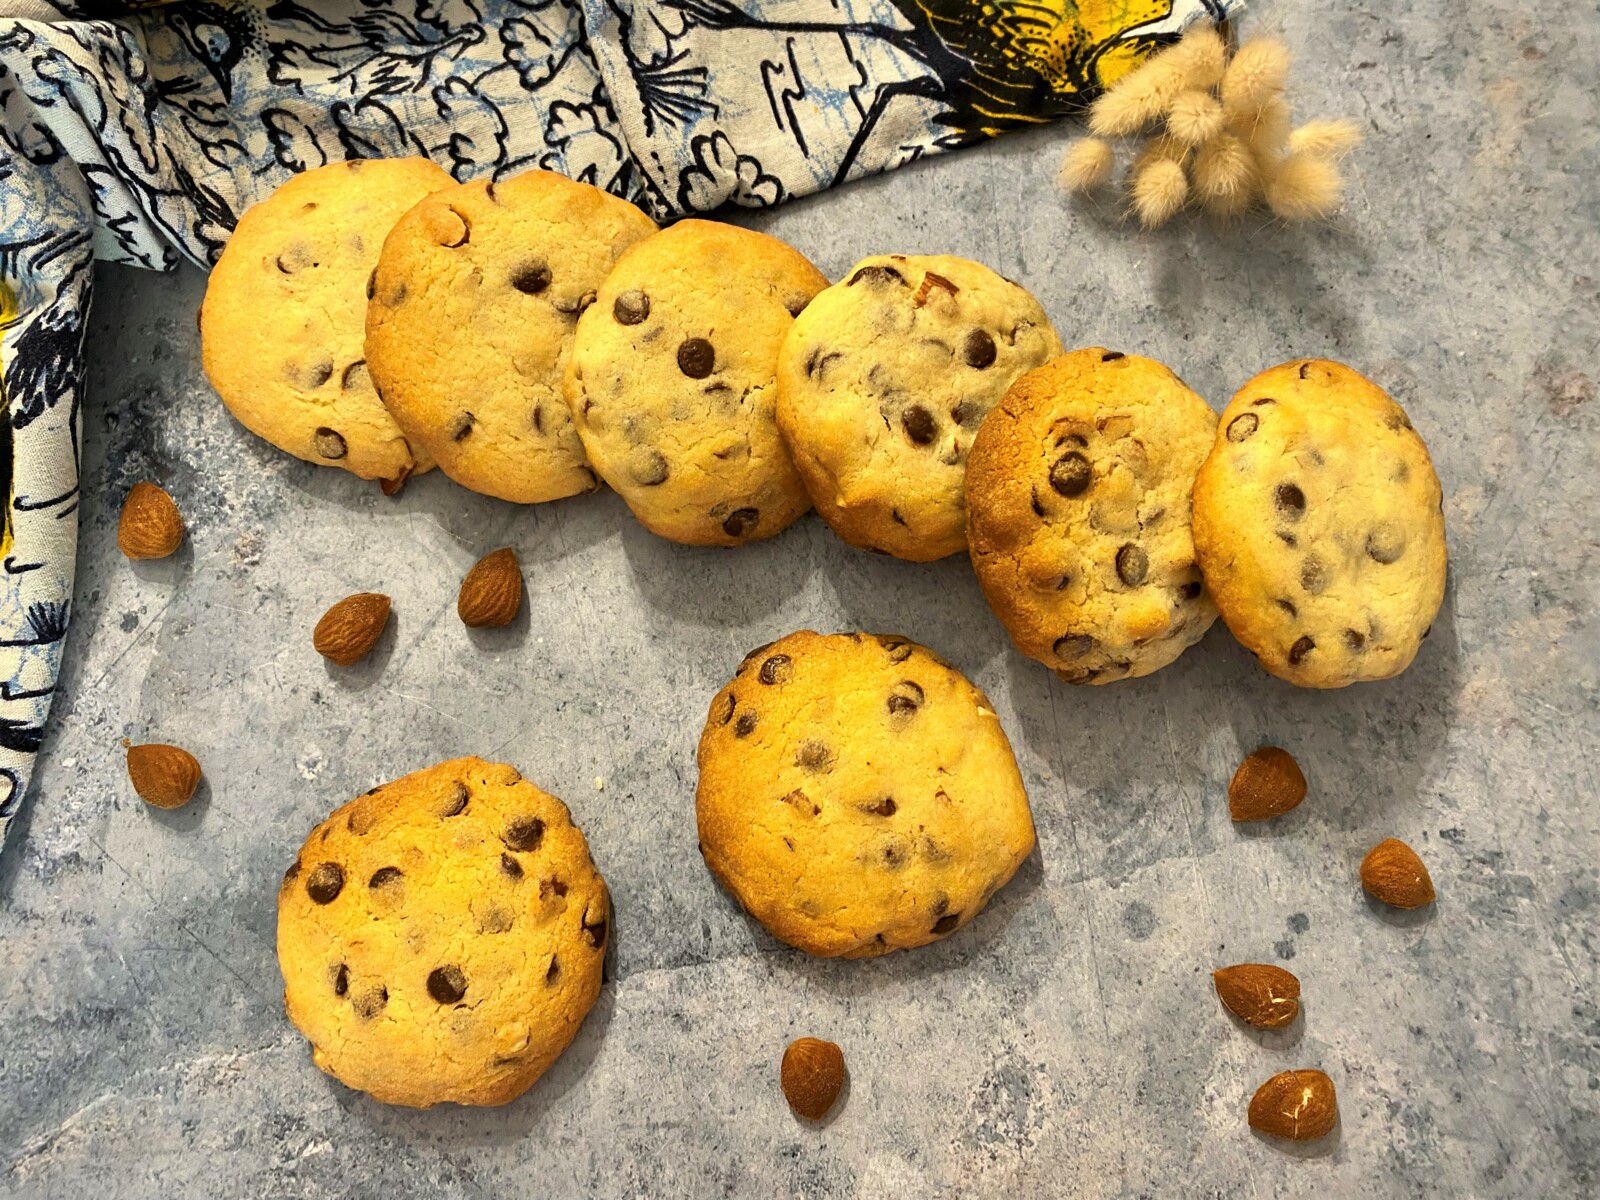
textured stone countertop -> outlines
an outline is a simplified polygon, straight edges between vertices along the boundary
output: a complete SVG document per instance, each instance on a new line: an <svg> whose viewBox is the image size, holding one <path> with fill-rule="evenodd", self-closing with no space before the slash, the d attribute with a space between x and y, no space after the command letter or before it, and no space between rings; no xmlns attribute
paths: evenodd
<svg viewBox="0 0 1600 1200"><path fill-rule="evenodd" d="M1445 484L1453 570L1444 609L1415 666L1399 680L1316 694L1269 679L1219 625L1173 667L1141 682L1075 690L1010 650L962 557L919 567L848 550L812 516L775 541L733 552L688 550L653 538L608 493L528 510L470 495L434 473L396 497L280 455L232 422L202 380L193 323L204 278L101 269L91 332L79 576L66 668L29 808L0 862L0 1193L8 1196L689 1195L850 1197L955 1195L1556 1196L1592 1190L1600 1176L1596 561L1600 340L1600 211L1594 186L1600 22L1593 7L1429 0L1372 8L1338 0L1318 6L1264 3L1257 26L1284 30L1303 58L1292 86L1302 115L1354 115L1368 128L1347 216L1327 227L1218 230L1195 220L1146 237L1054 190L1061 131L1012 138L747 219L799 246L833 277L874 250L948 251L984 260L1037 292L1068 344L1105 344L1167 361L1218 408L1257 369L1302 354L1344 359L1393 391L1429 442ZM618 908L610 981L572 1048L525 1098L499 1110L385 1108L323 1077L285 1017L273 947L275 884L314 821L374 783L468 751L511 762L571 804ZM749 648L797 627L899 631L940 650L990 692L1013 739L1034 802L1039 849L977 921L941 944L871 962L814 961L771 940L718 889L695 851L693 751L708 700ZM1243 1122L1250 1092L1273 1072L1320 1065L1338 1084L1342 1123L1325 1143L1297 1152L1256 1137ZM1250 1033L1219 1008L1209 971L1245 959L1284 962L1303 979L1305 1013L1287 1032ZM1312 792L1293 815L1254 829L1229 822L1224 787L1241 754L1267 741L1298 755ZM848 1097L824 1129L797 1123L775 1084L782 1046L803 1033L840 1041L852 1071ZM468 633L452 612L458 578L480 553L514 545L529 581L525 617L503 631ZM310 626L333 599L363 588L391 592L397 617L371 662L329 669L309 648ZM192 532L176 559L133 567L116 552L113 526L126 487L148 477L171 488ZM133 798L122 769L122 737L184 743L206 766L207 791L185 810L161 814ZM1435 907L1397 916L1365 900L1355 870L1367 847L1393 834L1420 850L1439 889Z"/></svg>

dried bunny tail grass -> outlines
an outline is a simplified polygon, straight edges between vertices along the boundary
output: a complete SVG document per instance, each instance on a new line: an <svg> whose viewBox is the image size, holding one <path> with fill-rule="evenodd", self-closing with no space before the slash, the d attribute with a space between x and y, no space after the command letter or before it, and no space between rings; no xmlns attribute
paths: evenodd
<svg viewBox="0 0 1600 1200"><path fill-rule="evenodd" d="M1287 221L1298 222L1315 220L1329 216L1339 208L1343 181L1336 167L1328 159L1301 152L1291 153L1275 164L1265 182L1264 193L1267 204L1273 213Z"/></svg>
<svg viewBox="0 0 1600 1200"><path fill-rule="evenodd" d="M1193 167L1194 191L1207 211L1220 215L1235 215L1244 211L1255 198L1260 178L1254 159L1244 141L1235 134L1224 132L1209 141L1197 151Z"/></svg>
<svg viewBox="0 0 1600 1200"><path fill-rule="evenodd" d="M1166 120L1167 131L1178 141L1191 146L1197 146L1211 139L1223 128L1223 113L1220 103L1206 90L1189 90L1179 94L1174 100Z"/></svg>
<svg viewBox="0 0 1600 1200"><path fill-rule="evenodd" d="M1074 192L1087 192L1102 187L1110 180L1114 164L1114 154L1111 145L1103 140L1090 137L1077 139L1069 146L1058 175L1058 181L1064 189Z"/></svg>
<svg viewBox="0 0 1600 1200"><path fill-rule="evenodd" d="M1290 53L1283 44L1275 39L1255 38L1244 43L1229 62L1222 76L1220 91L1224 107L1230 115L1240 115L1259 110L1282 92L1290 63Z"/></svg>
<svg viewBox="0 0 1600 1200"><path fill-rule="evenodd" d="M1355 122L1347 120L1312 120L1293 130L1287 138L1289 151L1332 160L1342 159L1362 141L1362 132Z"/></svg>
<svg viewBox="0 0 1600 1200"><path fill-rule="evenodd" d="M1290 134L1291 114L1288 105L1280 98L1274 97L1255 112L1239 115L1227 122L1227 127L1244 141L1264 171L1283 154Z"/></svg>
<svg viewBox="0 0 1600 1200"><path fill-rule="evenodd" d="M1181 162L1170 158L1157 158L1145 162L1134 170L1131 193L1133 210L1146 229L1161 226L1182 208L1188 196L1188 182Z"/></svg>
<svg viewBox="0 0 1600 1200"><path fill-rule="evenodd" d="M1132 164L1131 173L1136 174L1150 163L1161 161L1175 162L1182 166L1186 164L1192 149L1169 134L1159 134L1150 138L1144 143L1141 151Z"/></svg>
<svg viewBox="0 0 1600 1200"><path fill-rule="evenodd" d="M1228 59L1226 40L1216 27L1208 22L1200 22L1190 27L1180 42L1165 53L1170 55L1179 63L1184 76L1183 83L1184 88L1207 90L1215 88L1222 78Z"/></svg>
<svg viewBox="0 0 1600 1200"><path fill-rule="evenodd" d="M1100 137L1122 136L1134 133L1161 118L1183 85L1183 74L1178 64L1161 54L1153 57L1112 85L1090 108L1088 124L1091 132Z"/></svg>

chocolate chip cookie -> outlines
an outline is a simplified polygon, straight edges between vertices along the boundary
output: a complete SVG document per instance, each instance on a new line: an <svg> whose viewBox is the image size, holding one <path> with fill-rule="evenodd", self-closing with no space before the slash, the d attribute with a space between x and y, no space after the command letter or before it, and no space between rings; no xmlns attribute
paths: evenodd
<svg viewBox="0 0 1600 1200"><path fill-rule="evenodd" d="M711 871L773 936L818 956L866 957L926 944L961 928L1008 881L1033 848L1034 834L1028 799L1006 735L985 695L939 656L902 638L800 631L752 652L713 701L699 745L698 826L702 853Z"/></svg>
<svg viewBox="0 0 1600 1200"><path fill-rule="evenodd" d="M444 1101L478 1105L506 1104L531 1086L565 1049L598 996L610 918L609 894L566 807L505 765L463 757L408 775L341 806L309 835L279 888L277 948L289 1018L311 1042L314 1062L327 1073L383 1102L423 1108Z"/></svg>
<svg viewBox="0 0 1600 1200"><path fill-rule="evenodd" d="M984 422L970 451L966 480L969 549L983 592L1020 651L1055 669L1066 682L1099 684L1148 674L1172 662L1203 635L1218 615L1202 584L1191 533L1191 499L1195 475L1209 450L1218 419L1206 403L1166 367L1152 360L1095 347L1066 354L1020 377Z"/></svg>
<svg viewBox="0 0 1600 1200"><path fill-rule="evenodd" d="M1395 676L1411 663L1443 600L1447 560L1441 486L1425 446L1403 409L1380 388L1348 367L1324 360L1301 360L1266 370L1244 385L1222 415L1212 449L1197 477L1194 498L1194 539L1205 581L1229 629L1272 674L1302 686L1327 688Z"/></svg>
<svg viewBox="0 0 1600 1200"><path fill-rule="evenodd" d="M498 183L480 180L439 191L403 216L383 244L367 312L366 357L382 399L406 433L431 454L450 478L475 491L515 502L534 503L569 496L596 487L562 391L562 378L578 319L623 251L657 229L653 221L629 202L551 172L534 169Z"/></svg>
<svg viewBox="0 0 1600 1200"><path fill-rule="evenodd" d="M599 289L598 300L581 318L567 370L567 398L591 464L649 530L672 540L692 545L732 545L773 536L811 507L808 496L777 431L775 376L779 346L797 315L828 282L798 251L767 235L712 221L685 220L640 242L624 253Z"/></svg>
<svg viewBox="0 0 1600 1200"><path fill-rule="evenodd" d="M376 395L363 349L367 286L383 240L395 221L422 197L451 183L446 172L421 157L335 163L295 175L243 214L211 273L200 316L203 368L225 405L243 425L275 446L309 462L346 469L363 478L397 482L432 465L421 446L410 444Z"/></svg>
<svg viewBox="0 0 1600 1200"><path fill-rule="evenodd" d="M1040 305L1027 291L979 264L955 257L883 255L862 260L842 281L819 294L794 323L780 352L778 421L819 515L848 543L915 561L929 561L957 552L966 545L963 481L967 451L984 417L1019 375L1060 352L1061 346Z"/></svg>

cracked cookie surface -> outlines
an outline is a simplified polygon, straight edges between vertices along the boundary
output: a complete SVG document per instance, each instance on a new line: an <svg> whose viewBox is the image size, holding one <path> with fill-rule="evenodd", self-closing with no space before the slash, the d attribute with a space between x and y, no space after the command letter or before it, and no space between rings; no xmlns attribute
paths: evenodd
<svg viewBox="0 0 1600 1200"><path fill-rule="evenodd" d="M794 318L828 282L796 249L763 234L716 222L686 219L626 250L599 290L597 302L581 317L566 374L567 398L591 464L649 530L672 540L693 545L734 545L775 535L810 508L810 501L777 430L775 374L779 347Z"/></svg>
<svg viewBox="0 0 1600 1200"><path fill-rule="evenodd" d="M986 696L937 654L902 638L853 633L826 636L802 630L752 652L712 703L698 749L697 819L702 853L710 869L752 916L779 939L818 956L866 957L927 944L961 928L1010 879L1035 845L1028 799L1010 745Z"/></svg>
<svg viewBox="0 0 1600 1200"><path fill-rule="evenodd" d="M1167 665L1203 636L1218 615L1202 584L1190 529L1193 480L1211 445L1217 417L1171 370L1153 360L1094 347L1064 355L1020 377L983 424L973 445L966 476L969 549L984 594L1020 651L1055 669L1066 682L1099 684L1145 675Z"/></svg>
<svg viewBox="0 0 1600 1200"><path fill-rule="evenodd" d="M289 1018L312 1045L313 1059L323 1071L383 1102L423 1108L442 1101L476 1105L506 1104L531 1086L568 1045L598 995L611 914L608 892L565 805L504 765L466 757L436 765L382 786L338 808L309 835L279 888L277 948Z"/></svg>
<svg viewBox="0 0 1600 1200"><path fill-rule="evenodd" d="M475 491L514 502L536 504L596 488L563 393L563 377L577 322L622 252L657 229L652 219L627 201L551 172L533 169L497 183L480 180L436 192L401 218L382 246L367 313L366 353L379 393L401 427L457 482Z"/></svg>
<svg viewBox="0 0 1600 1200"><path fill-rule="evenodd" d="M1327 688L1395 676L1411 663L1443 600L1447 561L1441 486L1425 445L1401 407L1378 386L1344 365L1324 360L1299 360L1263 371L1243 387L1222 414L1213 447L1196 480L1194 510L1195 544L1208 587L1231 633L1273 674L1302 686Z"/></svg>
<svg viewBox="0 0 1600 1200"><path fill-rule="evenodd" d="M1019 375L1061 352L1061 346L1041 306L1027 291L978 263L948 256L879 255L862 260L838 283L820 293L794 322L779 358L779 424L819 515L848 543L915 561L929 561L957 552L966 545L963 481L967 451L985 416Z"/></svg>
<svg viewBox="0 0 1600 1200"><path fill-rule="evenodd" d="M400 158L339 162L296 174L243 214L209 277L200 317L203 368L224 404L245 427L280 449L312 463L345 469L365 479L400 481L433 465L420 445L410 444L374 390L363 347L367 285L386 235L401 216L426 195L452 183L448 174L424 158Z"/></svg>

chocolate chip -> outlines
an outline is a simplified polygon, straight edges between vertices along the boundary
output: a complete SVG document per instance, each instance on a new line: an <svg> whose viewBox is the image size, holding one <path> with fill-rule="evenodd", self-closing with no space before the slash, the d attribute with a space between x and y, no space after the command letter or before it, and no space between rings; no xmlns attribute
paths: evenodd
<svg viewBox="0 0 1600 1200"><path fill-rule="evenodd" d="M617 323L627 326L638 325L648 318L651 306L649 298L643 291L631 290L619 294L613 302L613 316Z"/></svg>
<svg viewBox="0 0 1600 1200"><path fill-rule="evenodd" d="M982 404L975 400L968 399L960 402L951 410L951 417L956 423L964 428L971 428L981 424L986 413Z"/></svg>
<svg viewBox="0 0 1600 1200"><path fill-rule="evenodd" d="M1053 464L1050 473L1050 481L1053 488L1060 494L1067 497L1075 497L1081 495L1089 488L1092 477L1092 468L1084 455L1075 450L1066 453Z"/></svg>
<svg viewBox="0 0 1600 1200"><path fill-rule="evenodd" d="M924 689L914 681L902 680L894 685L886 701L886 706L893 726L904 727L919 710L925 699Z"/></svg>
<svg viewBox="0 0 1600 1200"><path fill-rule="evenodd" d="M855 286L859 281L875 285L887 284L892 282L907 285L904 277L896 269L880 264L871 264L856 271L847 282L846 286Z"/></svg>
<svg viewBox="0 0 1600 1200"><path fill-rule="evenodd" d="M1298 539L1294 534L1288 531L1279 529L1275 531L1275 535L1287 546L1294 548L1298 546Z"/></svg>
<svg viewBox="0 0 1600 1200"><path fill-rule="evenodd" d="M1309 556L1301 563L1300 580L1303 589L1313 595L1321 594L1327 586L1327 571L1321 560L1314 556Z"/></svg>
<svg viewBox="0 0 1600 1200"><path fill-rule="evenodd" d="M334 975L333 984L334 995L343 997L348 992L349 972L346 964L340 963Z"/></svg>
<svg viewBox="0 0 1600 1200"><path fill-rule="evenodd" d="M863 811L883 817L893 816L897 810L897 805L892 797L884 797L881 801L873 805L863 806Z"/></svg>
<svg viewBox="0 0 1600 1200"><path fill-rule="evenodd" d="M1393 525L1381 525L1369 532L1365 545L1366 554L1379 564L1390 564L1398 560L1405 551L1405 537L1401 530Z"/></svg>
<svg viewBox="0 0 1600 1200"><path fill-rule="evenodd" d="M685 376L695 379L704 379L713 372L715 355L711 343L704 338L686 338L678 347L676 358L679 369Z"/></svg>
<svg viewBox="0 0 1600 1200"><path fill-rule="evenodd" d="M1226 433L1228 441L1237 443L1246 440L1256 432L1259 424L1259 417L1253 413L1245 413L1237 416L1229 423Z"/></svg>
<svg viewBox="0 0 1600 1200"><path fill-rule="evenodd" d="M301 863L297 860L290 865L283 877L283 882L286 884L293 881L299 875L301 868Z"/></svg>
<svg viewBox="0 0 1600 1200"><path fill-rule="evenodd" d="M803 297L793 297L786 301L785 306L791 317L796 318L805 310L809 303L809 298Z"/></svg>
<svg viewBox="0 0 1600 1200"><path fill-rule="evenodd" d="M1288 518L1296 520L1303 516L1306 505L1305 495L1298 485L1286 483L1278 486L1275 492L1275 503L1278 510Z"/></svg>
<svg viewBox="0 0 1600 1200"><path fill-rule="evenodd" d="M392 866L385 866L375 871L369 878L368 885L370 889L379 889L399 883L403 877L403 872L399 868Z"/></svg>
<svg viewBox="0 0 1600 1200"><path fill-rule="evenodd" d="M302 384L308 390L320 387L331 378L333 371L333 364L331 360L325 359L312 364L305 369Z"/></svg>
<svg viewBox="0 0 1600 1200"><path fill-rule="evenodd" d="M371 1019L377 1016L386 1006L389 997L386 987L380 985L367 991L353 1000L353 1007L358 1017L365 1019Z"/></svg>
<svg viewBox="0 0 1600 1200"><path fill-rule="evenodd" d="M508 853L502 853L500 859L500 868L505 875L513 879L521 879L524 873L520 863Z"/></svg>
<svg viewBox="0 0 1600 1200"><path fill-rule="evenodd" d="M528 295L536 295L545 291L551 283L552 275L547 265L542 262L533 262L518 268L511 278L511 285L519 292Z"/></svg>
<svg viewBox="0 0 1600 1200"><path fill-rule="evenodd" d="M982 330L972 330L966 336L963 343L963 356L968 366L977 369L984 369L993 364L996 358L996 346L990 334Z"/></svg>
<svg viewBox="0 0 1600 1200"><path fill-rule="evenodd" d="M758 524L760 515L759 510L753 507L744 507L736 510L727 516L722 523L723 531L731 537L741 537L754 528Z"/></svg>
<svg viewBox="0 0 1600 1200"><path fill-rule="evenodd" d="M1275 405L1277 401L1271 398L1260 398L1252 401L1252 407L1259 407L1267 405Z"/></svg>
<svg viewBox="0 0 1600 1200"><path fill-rule="evenodd" d="M344 873L336 863L324 862L313 869L308 876L305 885L308 896L315 904L324 905L331 903L341 892L344 882Z"/></svg>
<svg viewBox="0 0 1600 1200"><path fill-rule="evenodd" d="M766 658L757 674L760 682L766 685L773 685L787 682L793 675L793 663L791 656L779 654Z"/></svg>
<svg viewBox="0 0 1600 1200"><path fill-rule="evenodd" d="M469 411L463 413L456 421L453 427L451 435L453 441L460 442L470 435L475 423L475 416Z"/></svg>
<svg viewBox="0 0 1600 1200"><path fill-rule="evenodd" d="M823 347L814 347L807 359L806 370L808 375L814 377L820 377L830 363L835 360L844 357L840 352L824 352Z"/></svg>
<svg viewBox="0 0 1600 1200"><path fill-rule="evenodd" d="M939 917L932 927L932 932L937 935L946 934L956 928L960 920L960 915L952 913Z"/></svg>
<svg viewBox="0 0 1600 1200"><path fill-rule="evenodd" d="M342 372L340 385L342 390L350 390L368 381L368 372L365 360L355 360Z"/></svg>
<svg viewBox="0 0 1600 1200"><path fill-rule="evenodd" d="M450 785L450 789L441 799L436 806L435 811L440 818L446 818L458 815L466 809L469 798L469 791L465 784L460 781L455 781Z"/></svg>
<svg viewBox="0 0 1600 1200"><path fill-rule="evenodd" d="M584 312L596 300L596 292L592 289L586 291L575 297L555 299L551 305L558 311L568 315L578 315Z"/></svg>
<svg viewBox="0 0 1600 1200"><path fill-rule="evenodd" d="M1298 610L1296 605L1292 602L1286 599L1279 598L1274 601L1277 606L1293 618L1298 617Z"/></svg>
<svg viewBox="0 0 1600 1200"><path fill-rule="evenodd" d="M1115 556L1115 569L1119 579L1128 586L1137 586L1143 583L1147 575L1149 566L1147 553L1140 547L1131 542L1120 547Z"/></svg>
<svg viewBox="0 0 1600 1200"><path fill-rule="evenodd" d="M1030 499L1032 509L1037 517L1042 518L1046 517L1046 512L1040 500L1036 486L1031 488Z"/></svg>
<svg viewBox="0 0 1600 1200"><path fill-rule="evenodd" d="M825 743L814 739L803 742L796 754L796 764L809 772L818 773L831 769L835 755Z"/></svg>
<svg viewBox="0 0 1600 1200"><path fill-rule="evenodd" d="M452 240L451 235L446 228L447 223L441 218L436 230L436 235L440 245L449 248L457 248L468 243L470 235L470 224L466 216L453 208L447 210L458 219L461 227L459 232Z"/></svg>
<svg viewBox="0 0 1600 1200"><path fill-rule="evenodd" d="M1364 647L1366 639L1365 634L1352 628L1346 628L1343 632L1343 638L1347 648L1353 651L1359 651Z"/></svg>
<svg viewBox="0 0 1600 1200"><path fill-rule="evenodd" d="M730 692L721 697L719 723L726 726L732 718L737 704L735 697Z"/></svg>
<svg viewBox="0 0 1600 1200"><path fill-rule="evenodd" d="M1125 356L1123 352L1107 352L1102 355L1102 362L1109 362L1121 359Z"/></svg>
<svg viewBox="0 0 1600 1200"><path fill-rule="evenodd" d="M427 979L427 989L430 996L439 1004L455 1004L464 997L467 987L467 980L460 968L454 965L447 965L433 969Z"/></svg>
<svg viewBox="0 0 1600 1200"><path fill-rule="evenodd" d="M1302 636L1290 647L1287 657L1290 665L1297 665L1315 648L1316 642L1309 636Z"/></svg>
<svg viewBox="0 0 1600 1200"><path fill-rule="evenodd" d="M522 852L535 850L540 845L545 828L542 820L534 816L525 816L513 820L506 828L501 840L512 850Z"/></svg>
<svg viewBox="0 0 1600 1200"><path fill-rule="evenodd" d="M1063 659L1081 659L1096 650L1097 642L1093 636L1085 634L1067 634L1056 640L1052 648L1056 656Z"/></svg>
<svg viewBox="0 0 1600 1200"><path fill-rule="evenodd" d="M319 427L314 434L314 443L317 453L325 459L336 460L344 458L347 452L346 442L338 432L328 427Z"/></svg>
<svg viewBox="0 0 1600 1200"><path fill-rule="evenodd" d="M889 655L890 661L896 663L903 663L911 657L914 649L913 644L903 639L895 638L879 639Z"/></svg>
<svg viewBox="0 0 1600 1200"><path fill-rule="evenodd" d="M938 423L932 413L926 408L920 405L913 405L905 411L902 417L902 423L908 437L913 444L924 445L931 443L938 435Z"/></svg>
<svg viewBox="0 0 1600 1200"><path fill-rule="evenodd" d="M666 458L657 450L647 447L637 447L630 456L629 471L634 482L641 486L656 486L662 483L668 478L669 468Z"/></svg>
<svg viewBox="0 0 1600 1200"><path fill-rule="evenodd" d="M1203 588L1202 582L1198 581L1192 581L1182 585L1181 594L1185 600L1192 600L1196 599L1201 595Z"/></svg>
<svg viewBox="0 0 1600 1200"><path fill-rule="evenodd" d="M748 710L740 713L734 724L734 731L736 736L742 738L748 736L755 728L758 722L757 716L754 712Z"/></svg>
<svg viewBox="0 0 1600 1200"><path fill-rule="evenodd" d="M544 433L544 422L542 406L536 404L532 413L532 424L536 432L540 433Z"/></svg>

